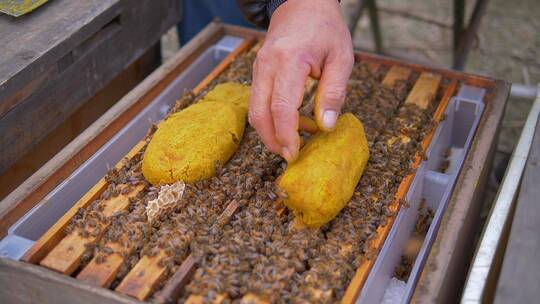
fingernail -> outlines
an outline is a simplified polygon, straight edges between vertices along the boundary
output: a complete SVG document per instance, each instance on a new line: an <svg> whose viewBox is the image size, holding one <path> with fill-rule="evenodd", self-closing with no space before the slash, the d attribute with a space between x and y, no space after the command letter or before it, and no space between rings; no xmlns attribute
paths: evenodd
<svg viewBox="0 0 540 304"><path fill-rule="evenodd" d="M282 149L282 155L287 161L288 162L293 162L295 159L296 158L289 149L290 148L284 147Z"/></svg>
<svg viewBox="0 0 540 304"><path fill-rule="evenodd" d="M326 110L323 112L322 121L323 125L326 129L330 129L330 130L334 128L337 120L337 112L333 110Z"/></svg>

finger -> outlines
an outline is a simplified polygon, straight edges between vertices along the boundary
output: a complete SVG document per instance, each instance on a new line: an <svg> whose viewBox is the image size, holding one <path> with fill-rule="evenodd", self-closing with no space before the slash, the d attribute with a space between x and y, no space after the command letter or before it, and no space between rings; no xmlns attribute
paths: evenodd
<svg viewBox="0 0 540 304"><path fill-rule="evenodd" d="M314 134L318 132L319 129L317 124L315 121L308 117L304 116L300 116L299 119L299 130L306 132L310 134Z"/></svg>
<svg viewBox="0 0 540 304"><path fill-rule="evenodd" d="M281 155L290 162L294 161L297 158L300 144L298 131L299 121L298 109L301 105L304 92L304 85L311 68L304 62L298 62L284 67L281 72L275 76L274 85L272 93L271 109L275 132L275 136L282 147Z"/></svg>
<svg viewBox="0 0 540 304"><path fill-rule="evenodd" d="M326 131L330 131L334 129L336 122L342 106L345 100L347 83L353 66L354 60L351 49L351 54L342 54L335 56L329 56L324 64L322 74L319 83L317 94L315 100L315 116L317 123L322 130Z"/></svg>
<svg viewBox="0 0 540 304"><path fill-rule="evenodd" d="M249 122L255 129L261 138L266 147L273 153L281 153L281 146L278 142L275 136L274 127L270 108L272 85L273 87L273 72L265 62L261 65L256 60L253 67L253 75L251 92L249 106L248 118Z"/></svg>

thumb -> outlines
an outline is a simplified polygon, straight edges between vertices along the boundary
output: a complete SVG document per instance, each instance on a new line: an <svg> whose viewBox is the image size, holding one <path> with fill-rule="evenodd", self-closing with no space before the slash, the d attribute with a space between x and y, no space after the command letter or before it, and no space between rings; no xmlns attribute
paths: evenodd
<svg viewBox="0 0 540 304"><path fill-rule="evenodd" d="M342 106L345 100L347 83L351 72L354 61L351 50L351 55L342 55L338 57L328 57L323 68L315 100L315 116L319 128L325 131L330 131L335 128L336 122Z"/></svg>

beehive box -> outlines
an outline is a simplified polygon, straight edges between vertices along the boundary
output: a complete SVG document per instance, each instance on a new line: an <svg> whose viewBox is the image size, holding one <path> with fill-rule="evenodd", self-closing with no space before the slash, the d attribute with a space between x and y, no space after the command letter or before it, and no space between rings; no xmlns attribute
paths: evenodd
<svg viewBox="0 0 540 304"><path fill-rule="evenodd" d="M304 265L278 266L289 261L304 261L310 258L299 258L296 252L280 252L285 259L271 261L284 276L254 279L259 288L242 289L228 293L215 292L220 288L207 287L220 280L219 274L212 274L213 266L220 266L219 257L234 251L234 236L203 242L219 231L241 225L244 219L252 219L259 211L247 202L259 189L270 198L261 205L273 204L271 184L265 182L257 187L236 189L232 200L215 199L219 204L199 200L197 206L182 206L170 217L188 224L174 227L186 238L173 245L173 254L158 240L150 240L150 245L139 249L131 245L116 247L118 242L112 241L106 232L118 225L113 221L99 221L84 231L67 233L66 229L73 218L85 215L78 209L93 206L100 215L128 218L117 229L124 229L137 222L132 238L142 238L149 229L154 236L175 233L162 227L145 227L138 215L139 209L131 202L148 200L157 190L138 180L117 177L134 171L147 141L140 141L127 155L127 161L120 162L115 172L97 183L26 252L21 263L2 258L0 281L17 286L2 291L2 297L12 300L39 292L41 301L97 299L107 302L155 299L161 302L174 301L179 298L194 302L203 301L208 294L217 302L229 298L266 302L272 300L272 291L283 289L300 270L309 284L301 286L302 290L287 296L308 296L312 299L353 302L360 291L388 234L414 176L414 170L420 164L438 122L459 85L468 84L487 89L486 108L466 163L474 162L476 168L470 167L462 172L458 183L470 178L480 181L491 151L508 92L508 85L485 78L402 63L366 54L357 54L357 60L362 63L356 67L349 85L349 101L345 110L353 112L365 122L371 151L385 150L386 160L373 157L352 201L332 225L321 230L299 228L279 204L273 205L266 217L275 226L284 226L283 234L302 246L281 246L279 250L311 247L307 241L315 242L316 254L303 252L312 258L308 269ZM225 34L243 37L243 42L188 94L177 103L176 109L184 107L217 82L225 80L249 81L249 67L241 61L254 56L256 40L263 38L260 33L213 23L169 62L154 73L86 134L89 138L77 142L60 156L55 168L48 168L45 179L29 181L7 199L11 206L3 211L3 231L40 200L157 96L188 66L195 63L198 56ZM204 189L216 190L230 174L236 174L246 184L253 184L254 171L271 167L271 172L261 173L272 179L283 169L279 157L267 154L251 129L234 158L217 175L221 178L204 185L188 185L187 189L197 196ZM475 214L473 199L482 189L461 187L454 192L447 218L454 219L456 209L463 218ZM369 235L342 230L345 224L362 219L362 210L376 206L377 220L359 228L371 228ZM249 237L268 237L263 230L250 225ZM204 207L206 222L189 221ZM440 276L436 269L430 273L429 262L425 271L427 278ZM242 264L232 256L223 263ZM328 294L328 282L339 285ZM363 98L372 98L373 103L358 103ZM468 196L466 201L452 201L459 196ZM22 287L34 292L17 293ZM217 270L223 275L232 267ZM307 111L311 94L306 94ZM313 83L307 85L309 92L313 92ZM377 87L375 95L369 93L372 87ZM92 246L101 241L96 252ZM444 234L453 233L451 229L444 229ZM454 244L467 242L454 239ZM362 246L352 246L356 242L362 242ZM114 291L95 286L110 287ZM253 272L264 272L264 267ZM9 278L15 273L18 279ZM210 194L220 195L218 190ZM459 203L467 204L460 209ZM120 186L111 187L111 182Z"/></svg>

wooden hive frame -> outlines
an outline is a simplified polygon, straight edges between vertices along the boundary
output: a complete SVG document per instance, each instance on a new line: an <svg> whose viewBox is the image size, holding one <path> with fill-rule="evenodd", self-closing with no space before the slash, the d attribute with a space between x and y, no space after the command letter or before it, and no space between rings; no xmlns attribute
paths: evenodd
<svg viewBox="0 0 540 304"><path fill-rule="evenodd" d="M436 94L442 79L445 83L443 97L434 115L436 122L440 119L449 100L454 94L459 84L464 83L488 88L487 103L494 97L496 83L492 80L482 77L465 75L460 73L433 69L411 64L405 64L382 57L365 54L357 54L357 59L367 63L372 70L388 69L382 84L390 86L398 79L407 79L412 72L419 73L420 77L407 98L407 103L414 103L425 108ZM54 264L59 261L55 256L73 251L73 240L64 239L63 231L79 207L86 206L101 194L107 186L103 178L69 211L58 221L45 234L23 258L27 263L40 264L66 274L72 273L78 266L79 260L76 255L67 263ZM151 90L142 95L130 108L135 113L151 101L190 61L194 60L196 54L216 40L225 33L240 35L246 38L245 42L225 59L221 64L200 83L194 91L199 92L225 69L230 62L240 53L247 50L253 43L255 38L262 39L262 34L238 28L213 24L203 32L205 40L196 47L189 45L191 53L185 56L186 60L180 62L171 72L154 84ZM157 266L156 259L143 257L117 288L118 291L144 301L163 274L163 269ZM160 301L165 302L178 296L183 286L189 282L189 275L193 273L196 266L196 258L189 255L179 269L169 280L163 289L155 297ZM122 263L119 256L104 264L112 271L81 271L77 277L82 280L98 286L108 286L114 277L115 269ZM369 273L375 259L370 259L362 264L351 282L342 301L351 304L358 294ZM396 214L400 207L401 198L406 194L415 174L411 174L402 181L394 202L390 207ZM376 238L369 244L376 253L380 249L391 227L393 217L386 225L379 227ZM8 221L13 221L32 201L32 195L27 195L18 203L19 210L7 214ZM121 196L109 202L114 210L125 208L126 200ZM145 142L139 142L126 157L131 158L144 146ZM131 118L128 114L116 127L109 126L108 132L114 132ZM434 132L426 136L422 144L423 149L427 148ZM223 211L232 214L237 210L237 205L231 204ZM54 180L61 181L66 172L58 170ZM414 166L418 166L422 160L420 154L415 157ZM249 294L245 300L260 299L255 295ZM194 295L189 301L197 302L201 299ZM45 195L48 187L43 187L41 195ZM127 195L135 195L135 191ZM100 140L105 142L106 137Z"/></svg>

